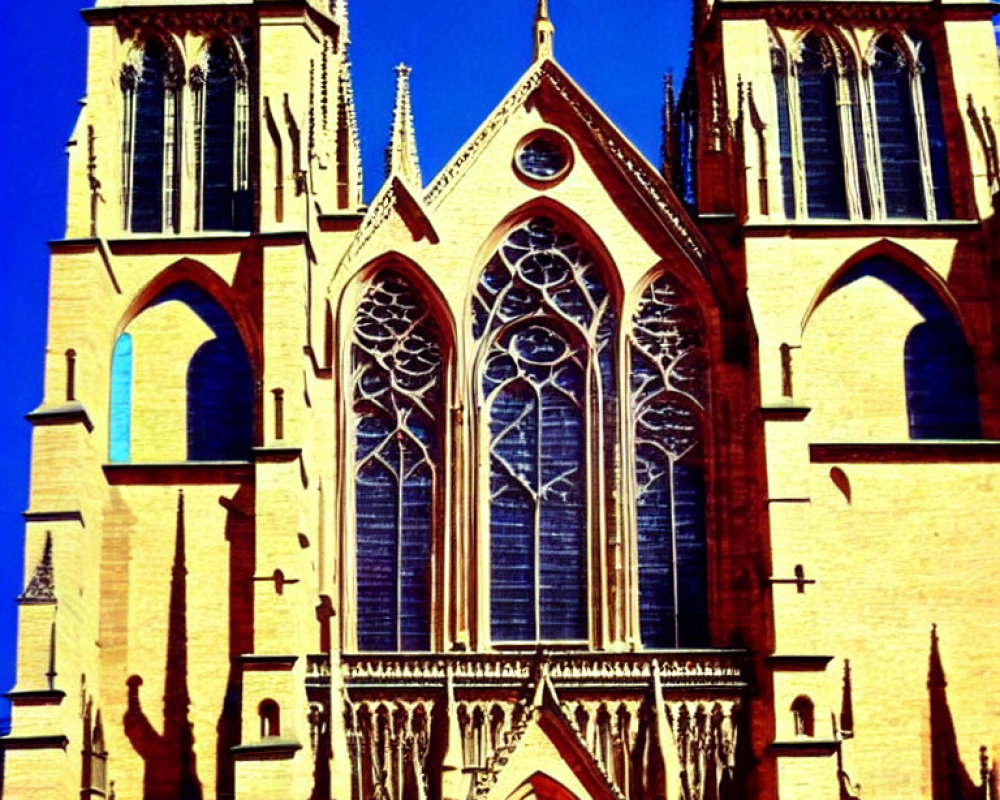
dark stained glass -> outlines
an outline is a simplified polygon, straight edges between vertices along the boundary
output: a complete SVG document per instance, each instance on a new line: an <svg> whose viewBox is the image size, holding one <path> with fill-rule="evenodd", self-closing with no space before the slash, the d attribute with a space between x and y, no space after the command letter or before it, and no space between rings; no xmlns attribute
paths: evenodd
<svg viewBox="0 0 1000 800"><path fill-rule="evenodd" d="M911 70L895 41L891 37L883 36L876 44L871 66L882 171L882 185L887 217L921 218L926 216L921 168L911 86Z"/></svg>
<svg viewBox="0 0 1000 800"><path fill-rule="evenodd" d="M480 375L490 439L491 630L493 641L585 640L587 636L587 501L594 478L587 465L603 461L589 440L606 442L602 457L607 458L615 438L616 397L612 341L617 326L609 294L594 260L578 240L549 218L537 217L513 229L484 270L473 298L473 331L476 338L489 340ZM592 418L588 394L601 400L604 418Z"/></svg>
<svg viewBox="0 0 1000 800"><path fill-rule="evenodd" d="M135 115L132 160L130 229L136 232L160 232L163 226L164 180L165 107L166 91L164 82L168 71L168 59L164 46L155 38L147 42L143 53L141 70L135 90Z"/></svg>
<svg viewBox="0 0 1000 800"><path fill-rule="evenodd" d="M563 146L549 136L542 134L536 136L526 143L519 151L517 155L517 161L520 168L525 174L538 179L551 179L561 174L568 164L568 156Z"/></svg>
<svg viewBox="0 0 1000 800"><path fill-rule="evenodd" d="M707 367L703 323L690 296L665 275L646 288L633 321L631 357L631 398L634 421L636 505L638 532L640 632L646 647L669 647L701 645L707 642L707 599L703 422L707 401Z"/></svg>
<svg viewBox="0 0 1000 800"><path fill-rule="evenodd" d="M205 230L232 230L234 218L234 136L236 85L233 59L228 46L222 40L215 40L209 50L205 85L203 179L203 198L202 225Z"/></svg>
<svg viewBox="0 0 1000 800"><path fill-rule="evenodd" d="M355 426L355 471L358 645L361 650L406 651L430 649L431 558L432 540L437 524L436 482L440 469L443 410L441 336L426 304L406 277L388 269L372 280L357 312L352 353Z"/></svg>

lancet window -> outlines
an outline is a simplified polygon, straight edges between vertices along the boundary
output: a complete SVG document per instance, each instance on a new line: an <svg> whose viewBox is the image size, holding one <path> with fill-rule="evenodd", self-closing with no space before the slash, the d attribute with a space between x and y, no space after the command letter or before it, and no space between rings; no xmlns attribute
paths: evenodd
<svg viewBox="0 0 1000 800"><path fill-rule="evenodd" d="M631 399L639 573L639 626L643 644L648 647L671 647L705 644L707 640L705 477L704 428L708 402L707 358L704 326L699 311L686 290L667 274L647 286L633 318L631 341Z"/></svg>
<svg viewBox="0 0 1000 800"><path fill-rule="evenodd" d="M433 537L440 528L444 406L442 335L424 299L411 281L398 271L384 270L371 281L357 311L352 343L353 407L356 429L354 449L357 591L357 637L359 649L387 651L431 649L432 560Z"/></svg>
<svg viewBox="0 0 1000 800"><path fill-rule="evenodd" d="M191 86L194 103L196 170L198 213L201 228L205 230L249 230L252 223L252 203L249 189L248 124L249 119L246 65L234 41L217 38L208 47L205 65L193 67L191 74Z"/></svg>
<svg viewBox="0 0 1000 800"><path fill-rule="evenodd" d="M481 342L478 387L487 474L479 481L489 534L491 635L493 642L584 641L588 638L588 533L603 523L593 506L605 490L602 483L615 437L616 400L613 340L617 325L613 302L597 263L576 237L547 217L535 217L512 230L485 268L473 297L473 336Z"/></svg>
<svg viewBox="0 0 1000 800"><path fill-rule="evenodd" d="M124 227L136 232L175 231L178 221L179 147L178 124L178 100L179 78L177 70L164 43L156 38L149 38L146 42L136 62L128 64L122 69L121 84L125 104L122 157Z"/></svg>

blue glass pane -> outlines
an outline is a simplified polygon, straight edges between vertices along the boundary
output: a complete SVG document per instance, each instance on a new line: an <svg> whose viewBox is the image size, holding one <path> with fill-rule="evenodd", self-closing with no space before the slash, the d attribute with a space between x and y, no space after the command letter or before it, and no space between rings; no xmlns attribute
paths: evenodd
<svg viewBox="0 0 1000 800"><path fill-rule="evenodd" d="M130 461L130 438L133 368L133 347L131 334L123 333L118 339L112 355L110 397L110 419L109 460L113 463Z"/></svg>
<svg viewBox="0 0 1000 800"><path fill-rule="evenodd" d="M674 463L675 532L677 547L678 608L679 644L686 647L708 646L707 591L707 569L704 471L696 457Z"/></svg>
<svg viewBox="0 0 1000 800"><path fill-rule="evenodd" d="M806 177L806 198L809 217L821 218L847 218L846 189L837 100L836 77L828 47L816 37L810 36L803 42L798 72L800 110Z"/></svg>
<svg viewBox="0 0 1000 800"><path fill-rule="evenodd" d="M508 384L493 400L490 429L493 445L491 464L490 498L492 638L498 641L533 641L536 637L535 602L535 525L536 507L535 494L538 481L537 451L539 444L538 404L536 394L526 382Z"/></svg>
<svg viewBox="0 0 1000 800"><path fill-rule="evenodd" d="M558 388L546 388L542 392L539 504L539 601L541 609L540 638L544 640L578 640L586 638L587 630L585 609L587 582L585 554L586 550L585 473L585 434L582 410L574 398L583 396L582 376L578 371L566 370L560 377Z"/></svg>
<svg viewBox="0 0 1000 800"><path fill-rule="evenodd" d="M150 40L144 50L141 73L135 91L135 112L131 186L131 230L138 232L161 232L163 219L165 90L164 81L167 70L167 56L162 44L155 40Z"/></svg>
<svg viewBox="0 0 1000 800"><path fill-rule="evenodd" d="M563 171L569 162L565 151L559 143L544 135L540 135L528 142L519 152L517 157L519 166L526 174L536 178L543 179L553 178Z"/></svg>
<svg viewBox="0 0 1000 800"><path fill-rule="evenodd" d="M361 650L397 651L396 620L397 615L398 545L397 525L398 521L398 496L396 480L391 471L379 461L371 460L356 473L357 574L358 644ZM392 459L392 440L389 438L387 456Z"/></svg>
<svg viewBox="0 0 1000 800"><path fill-rule="evenodd" d="M883 191L888 217L925 217L918 145L908 66L890 38L883 36L876 48L871 71L874 91L880 153L882 166Z"/></svg>
<svg viewBox="0 0 1000 800"><path fill-rule="evenodd" d="M414 467L407 470L402 496L400 587L400 650L430 650L430 637L431 541L432 531L430 510L433 506L433 490L432 475L426 464L418 462L419 456L411 447L406 462Z"/></svg>
<svg viewBox="0 0 1000 800"><path fill-rule="evenodd" d="M207 230L231 230L233 226L234 131L236 86L231 55L228 48L224 42L216 40L209 49L205 88L203 160L203 228Z"/></svg>

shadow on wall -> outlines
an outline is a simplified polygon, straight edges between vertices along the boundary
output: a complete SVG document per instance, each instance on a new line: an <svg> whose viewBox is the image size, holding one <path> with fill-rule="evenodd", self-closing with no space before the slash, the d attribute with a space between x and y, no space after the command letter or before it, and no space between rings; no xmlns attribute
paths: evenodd
<svg viewBox="0 0 1000 800"><path fill-rule="evenodd" d="M932 626L931 643L927 686L929 694L932 800L997 800L995 764L991 776L984 748L981 752L981 784L977 786L969 775L959 752L954 724L946 693L947 682L943 671L936 626ZM991 782L994 789L988 789Z"/></svg>
<svg viewBox="0 0 1000 800"><path fill-rule="evenodd" d="M974 356L959 323L944 302L924 280L887 258L877 257L866 260L847 270L834 284L831 291L836 291L862 278L869 277L880 280L904 297L923 318L907 335L904 346L904 367L907 414L911 439L975 439L981 437L980 414Z"/></svg>
<svg viewBox="0 0 1000 800"><path fill-rule="evenodd" d="M191 461L247 460L253 441L254 376L247 352L236 325L210 294L193 283L184 281L170 287L156 297L137 317L154 307L173 301L185 304L215 335L200 345L191 358L186 373L186 433L187 459ZM111 373L110 460L118 463L130 461L132 452L132 420L136 412L133 401L133 382L142 379L144 364L149 362L152 356L135 345L127 330L120 336L113 353ZM170 347L170 336L164 336L162 346Z"/></svg>
<svg viewBox="0 0 1000 800"><path fill-rule="evenodd" d="M189 717L189 698L187 680L186 583L184 514L183 493L179 493L178 502L174 561L172 571L169 605L167 653L164 688L162 733L157 733L142 708L139 693L143 678L133 674L128 680L128 705L123 720L125 733L133 747L145 763L143 789L143 800L202 800L202 788L196 772L193 727Z"/></svg>

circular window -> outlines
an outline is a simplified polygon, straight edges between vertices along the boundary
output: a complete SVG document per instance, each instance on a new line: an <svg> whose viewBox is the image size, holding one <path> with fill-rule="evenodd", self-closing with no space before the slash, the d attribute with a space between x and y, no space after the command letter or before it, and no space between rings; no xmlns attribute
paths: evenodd
<svg viewBox="0 0 1000 800"><path fill-rule="evenodd" d="M516 152L515 163L519 171L529 178L538 181L553 181L563 176L568 170L571 164L571 151L568 143L561 135L549 130L532 133L521 143Z"/></svg>

